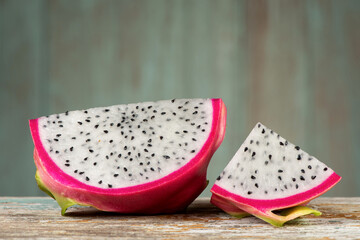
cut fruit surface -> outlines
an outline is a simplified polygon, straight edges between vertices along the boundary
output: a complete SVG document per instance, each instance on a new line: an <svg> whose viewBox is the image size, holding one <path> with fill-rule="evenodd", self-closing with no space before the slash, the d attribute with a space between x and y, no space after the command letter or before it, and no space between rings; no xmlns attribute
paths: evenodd
<svg viewBox="0 0 360 240"><path fill-rule="evenodd" d="M224 209L224 203L234 209L238 208L238 213L242 210L269 222L274 225L281 226L283 223L301 215L313 213L320 214L317 211L298 207L289 212L288 217L274 215L273 211L303 205L327 191L337 183L341 178L334 171L314 157L305 152L298 146L291 143L272 130L258 122L232 159L218 178L211 190L213 194L212 202L229 213L229 209ZM221 204L218 199L222 199Z"/></svg>
<svg viewBox="0 0 360 240"><path fill-rule="evenodd" d="M122 105L76 111L71 111L30 120L30 128L35 146L34 157L37 168L37 180L40 188L54 197L60 204L60 200L67 203L62 205L69 207L70 203L93 206L101 210L128 213L152 213L174 212L185 209L203 190L206 186L206 170L211 157L222 141L225 133L226 117L226 109L221 99L174 99L172 100Z"/></svg>

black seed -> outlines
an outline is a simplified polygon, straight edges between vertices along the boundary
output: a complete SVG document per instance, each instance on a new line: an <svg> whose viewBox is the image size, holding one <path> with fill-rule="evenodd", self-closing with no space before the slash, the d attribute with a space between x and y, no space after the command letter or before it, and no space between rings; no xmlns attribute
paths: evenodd
<svg viewBox="0 0 360 240"><path fill-rule="evenodd" d="M146 146L151 147L152 147L152 144L149 144Z"/></svg>
<svg viewBox="0 0 360 240"><path fill-rule="evenodd" d="M252 155L253 158L256 154L256 152L253 152Z"/></svg>
<svg viewBox="0 0 360 240"><path fill-rule="evenodd" d="M258 170L255 170L255 174L259 173L258 172Z"/></svg>
<svg viewBox="0 0 360 240"><path fill-rule="evenodd" d="M274 190L277 191L279 189L275 188Z"/></svg>
<svg viewBox="0 0 360 240"><path fill-rule="evenodd" d="M80 175L84 174L84 172L79 172Z"/></svg>
<svg viewBox="0 0 360 240"><path fill-rule="evenodd" d="M263 162L266 164L264 165L268 165L269 162L267 161Z"/></svg>
<svg viewBox="0 0 360 240"><path fill-rule="evenodd" d="M281 180L282 180L281 176L278 176L278 179Z"/></svg>
<svg viewBox="0 0 360 240"><path fill-rule="evenodd" d="M255 183L255 187L258 188L259 187L257 183Z"/></svg>
<svg viewBox="0 0 360 240"><path fill-rule="evenodd" d="M284 144L284 143L280 141L279 143L282 147Z"/></svg>
<svg viewBox="0 0 360 240"><path fill-rule="evenodd" d="M90 180L89 177L86 177L86 181L89 181Z"/></svg>
<svg viewBox="0 0 360 240"><path fill-rule="evenodd" d="M101 179L98 183L98 184L102 184L102 180Z"/></svg>
<svg viewBox="0 0 360 240"><path fill-rule="evenodd" d="M67 116L69 112L70 111L66 111L65 114Z"/></svg>
<svg viewBox="0 0 360 240"><path fill-rule="evenodd" d="M246 146L244 149L244 151L245 153L248 149Z"/></svg>
<svg viewBox="0 0 360 240"><path fill-rule="evenodd" d="M216 180L220 180L221 178L219 175Z"/></svg>
<svg viewBox="0 0 360 240"><path fill-rule="evenodd" d="M296 178L292 178L292 181L295 182L296 180Z"/></svg>
<svg viewBox="0 0 360 240"><path fill-rule="evenodd" d="M88 157L86 157L82 160L87 161Z"/></svg>
<svg viewBox="0 0 360 240"><path fill-rule="evenodd" d="M300 180L305 181L305 178L302 176L300 176Z"/></svg>
<svg viewBox="0 0 360 240"><path fill-rule="evenodd" d="M300 153L297 158L297 160L301 160L302 159Z"/></svg>
<svg viewBox="0 0 360 240"><path fill-rule="evenodd" d="M74 170L74 173L77 173L78 171L79 170Z"/></svg>
<svg viewBox="0 0 360 240"><path fill-rule="evenodd" d="M258 128L262 127L261 126L261 124L258 124Z"/></svg>
<svg viewBox="0 0 360 240"><path fill-rule="evenodd" d="M286 139L285 143L286 147L288 145L288 141Z"/></svg>
<svg viewBox="0 0 360 240"><path fill-rule="evenodd" d="M194 138L192 138L193 141L198 141Z"/></svg>
<svg viewBox="0 0 360 240"><path fill-rule="evenodd" d="M191 153L194 153L195 151L196 150L191 150Z"/></svg>
<svg viewBox="0 0 360 240"><path fill-rule="evenodd" d="M127 150L128 147L126 146L124 146L124 150Z"/></svg>
<svg viewBox="0 0 360 240"><path fill-rule="evenodd" d="M155 153L153 153L152 152L151 157L154 157L155 155Z"/></svg>
<svg viewBox="0 0 360 240"><path fill-rule="evenodd" d="M92 139L87 139L86 142L90 142L91 140Z"/></svg>
<svg viewBox="0 0 360 240"><path fill-rule="evenodd" d="M295 146L296 151L297 150L300 150L300 147L299 146Z"/></svg>
<svg viewBox="0 0 360 240"><path fill-rule="evenodd" d="M76 139L76 137L72 137L72 139Z"/></svg>
<svg viewBox="0 0 360 240"><path fill-rule="evenodd" d="M317 176L312 176L311 178L313 181L316 177Z"/></svg>
<svg viewBox="0 0 360 240"><path fill-rule="evenodd" d="M103 132L107 134L108 132L108 130L104 130Z"/></svg>
<svg viewBox="0 0 360 240"><path fill-rule="evenodd" d="M70 147L70 151L73 151L73 147Z"/></svg>
<svg viewBox="0 0 360 240"><path fill-rule="evenodd" d="M145 148L144 151L147 152L149 151Z"/></svg>
<svg viewBox="0 0 360 240"><path fill-rule="evenodd" d="M299 187L297 183L296 185L296 189L300 188Z"/></svg>
<svg viewBox="0 0 360 240"><path fill-rule="evenodd" d="M263 129L262 132L263 135L265 133L265 129Z"/></svg>
<svg viewBox="0 0 360 240"><path fill-rule="evenodd" d="M131 154L131 152L128 152L128 156L132 155Z"/></svg>
<svg viewBox="0 0 360 240"><path fill-rule="evenodd" d="M168 159L169 159L171 158L167 155L163 155L163 158Z"/></svg>
<svg viewBox="0 0 360 240"><path fill-rule="evenodd" d="M128 170L125 166L123 169L126 173Z"/></svg>
<svg viewBox="0 0 360 240"><path fill-rule="evenodd" d="M259 145L259 141L256 141L256 145Z"/></svg>
<svg viewBox="0 0 360 240"><path fill-rule="evenodd" d="M284 185L284 188L287 189L287 185Z"/></svg>
<svg viewBox="0 0 360 240"><path fill-rule="evenodd" d="M82 122L78 121L78 124L81 125L82 125Z"/></svg>
<svg viewBox="0 0 360 240"><path fill-rule="evenodd" d="M58 137L59 137L62 135L60 134L55 135Z"/></svg>
<svg viewBox="0 0 360 240"><path fill-rule="evenodd" d="M146 131L144 130L141 132L144 134L146 134Z"/></svg>
<svg viewBox="0 0 360 240"><path fill-rule="evenodd" d="M109 159L109 157L110 156L106 155L106 159Z"/></svg>
<svg viewBox="0 0 360 240"><path fill-rule="evenodd" d="M184 133L188 133L188 131L187 130L183 130Z"/></svg>
<svg viewBox="0 0 360 240"><path fill-rule="evenodd" d="M284 171L280 169L279 168L278 172L281 173Z"/></svg>
<svg viewBox="0 0 360 240"><path fill-rule="evenodd" d="M63 125L59 125L59 127L63 127Z"/></svg>
<svg viewBox="0 0 360 240"><path fill-rule="evenodd" d="M264 191L265 194L268 194L268 191Z"/></svg>
<svg viewBox="0 0 360 240"><path fill-rule="evenodd" d="M272 156L271 154L268 156L271 161Z"/></svg>
<svg viewBox="0 0 360 240"><path fill-rule="evenodd" d="M154 168L151 167L150 169L151 171L155 171Z"/></svg>
<svg viewBox="0 0 360 240"><path fill-rule="evenodd" d="M57 142L60 141L58 139L54 138L53 140Z"/></svg>
<svg viewBox="0 0 360 240"><path fill-rule="evenodd" d="M138 156L139 158L141 155L139 151Z"/></svg>
<svg viewBox="0 0 360 240"><path fill-rule="evenodd" d="M110 184L107 185L109 186L107 187L112 188L112 185Z"/></svg>
<svg viewBox="0 0 360 240"><path fill-rule="evenodd" d="M89 152L91 153L95 152L91 149L89 149Z"/></svg>
<svg viewBox="0 0 360 240"><path fill-rule="evenodd" d="M198 112L199 111L194 111L193 114L197 114Z"/></svg>
<svg viewBox="0 0 360 240"><path fill-rule="evenodd" d="M202 132L205 132L207 130L203 129L202 128Z"/></svg>
<svg viewBox="0 0 360 240"><path fill-rule="evenodd" d="M247 192L248 196L249 195L253 193L250 191Z"/></svg>
<svg viewBox="0 0 360 240"><path fill-rule="evenodd" d="M251 174L251 179L256 179L256 177L252 175Z"/></svg>
<svg viewBox="0 0 360 240"><path fill-rule="evenodd" d="M99 124L97 124L93 127L98 128L99 126Z"/></svg>
<svg viewBox="0 0 360 240"><path fill-rule="evenodd" d="M165 115L167 113L165 112L161 112L161 115Z"/></svg>
<svg viewBox="0 0 360 240"><path fill-rule="evenodd" d="M308 165L308 169L312 169L312 166L310 165Z"/></svg>
<svg viewBox="0 0 360 240"><path fill-rule="evenodd" d="M88 119L84 120L89 123L91 121Z"/></svg>
<svg viewBox="0 0 360 240"><path fill-rule="evenodd" d="M60 153L58 152L60 151L55 151L56 154Z"/></svg>
<svg viewBox="0 0 360 240"><path fill-rule="evenodd" d="M65 166L69 167L71 165L69 164L65 164Z"/></svg>
<svg viewBox="0 0 360 240"><path fill-rule="evenodd" d="M327 171L329 169L326 167L322 170Z"/></svg>
<svg viewBox="0 0 360 240"><path fill-rule="evenodd" d="M305 170L303 169L300 170L302 171L300 172L305 173Z"/></svg>
<svg viewBox="0 0 360 240"><path fill-rule="evenodd" d="M250 144L254 143L253 142L253 140L250 140Z"/></svg>
<svg viewBox="0 0 360 240"><path fill-rule="evenodd" d="M311 161L312 159L312 157L310 157L309 156L308 161Z"/></svg>
<svg viewBox="0 0 360 240"><path fill-rule="evenodd" d="M96 166L97 164L97 162L94 162L93 165Z"/></svg>
<svg viewBox="0 0 360 240"><path fill-rule="evenodd" d="M67 161L67 163L71 161L69 160L65 160L66 163Z"/></svg>

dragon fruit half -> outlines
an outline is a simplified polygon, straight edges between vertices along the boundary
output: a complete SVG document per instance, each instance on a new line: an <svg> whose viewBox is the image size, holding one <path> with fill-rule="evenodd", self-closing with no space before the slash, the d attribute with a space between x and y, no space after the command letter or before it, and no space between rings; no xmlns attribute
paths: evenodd
<svg viewBox="0 0 360 240"><path fill-rule="evenodd" d="M141 213L145 214L170 213L183 210L203 191L207 184L206 175L207 167L211 157L224 138L226 121L226 108L221 99L175 99L171 100L122 105L67 112L38 118L30 121L30 128L35 147L34 158L37 169L36 179L41 189L57 200L62 209L63 215L68 207L76 204L94 207L101 210L125 213Z"/></svg>
<svg viewBox="0 0 360 240"><path fill-rule="evenodd" d="M309 201L324 193L342 179L331 169L314 157L305 152L298 146L292 144L270 129L258 122L243 144L218 178L211 190L213 194L211 200L212 203L232 215L238 217L243 217L251 214L266 221L275 226L281 226L286 222L300 216L308 214L320 215L320 212L305 206Z"/></svg>

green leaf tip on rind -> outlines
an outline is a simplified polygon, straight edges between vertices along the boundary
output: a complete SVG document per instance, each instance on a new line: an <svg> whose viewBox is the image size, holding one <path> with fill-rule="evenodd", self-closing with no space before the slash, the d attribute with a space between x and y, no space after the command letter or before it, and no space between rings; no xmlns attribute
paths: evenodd
<svg viewBox="0 0 360 240"><path fill-rule="evenodd" d="M37 184L40 189L41 190L47 194L54 199L55 199L55 198L51 192L46 188L41 179L38 173L38 171L36 171L35 177Z"/></svg>
<svg viewBox="0 0 360 240"><path fill-rule="evenodd" d="M267 222L276 227L281 227L287 222L296 218L307 215L312 214L316 216L320 216L321 212L310 208L305 206L296 206L294 207L281 210L280 210L279 214L276 214L270 211L263 215L254 215L257 217Z"/></svg>
<svg viewBox="0 0 360 240"><path fill-rule="evenodd" d="M61 215L64 216L65 216L65 213L68 208L74 205L75 205L79 204L71 199L59 196L58 197L57 195L56 200L61 208Z"/></svg>
<svg viewBox="0 0 360 240"><path fill-rule="evenodd" d="M61 215L64 216L67 209L72 206L75 205L83 205L76 202L69 198L63 197L57 194L53 194L44 184L41 179L38 173L38 171L36 171L35 178L39 188L51 197L56 200L59 205L61 208Z"/></svg>

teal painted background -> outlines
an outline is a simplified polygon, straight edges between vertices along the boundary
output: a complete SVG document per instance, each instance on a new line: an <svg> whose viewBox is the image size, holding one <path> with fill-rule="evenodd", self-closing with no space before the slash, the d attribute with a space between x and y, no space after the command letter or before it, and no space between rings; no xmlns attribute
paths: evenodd
<svg viewBox="0 0 360 240"><path fill-rule="evenodd" d="M32 145L27 119L67 110L159 99L205 97L222 97L228 108L227 132L223 143L212 159L209 168L210 186L225 166L256 122L261 121L304 149L316 156L343 176L343 180L326 195L331 196L360 196L360 84L360 1L355 0L333 1L284 1L176 0L97 1L93 0L65 1L53 0L0 0L0 146L1 150L0 169L0 196L20 196L43 195L37 188L34 178L35 169L32 158ZM209 196L209 187L202 196Z"/></svg>

